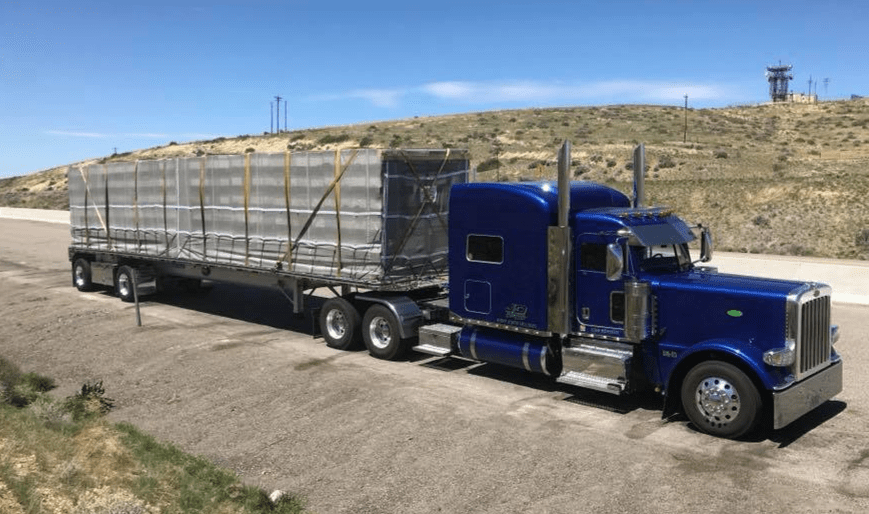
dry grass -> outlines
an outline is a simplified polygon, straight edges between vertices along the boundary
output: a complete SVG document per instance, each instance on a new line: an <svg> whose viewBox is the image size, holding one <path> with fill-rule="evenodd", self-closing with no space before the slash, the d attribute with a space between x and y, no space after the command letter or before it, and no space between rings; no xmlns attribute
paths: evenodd
<svg viewBox="0 0 869 514"><path fill-rule="evenodd" d="M84 385L81 393L59 402L44 393L53 386L53 380L31 373L22 375L15 365L0 357L0 387L4 393L0 399L0 514L136 514L159 513L299 513L303 511L300 500L289 494L273 503L261 489L241 484L237 476L212 464L204 458L188 455L171 445L159 442L128 424L111 424L102 416L111 400L104 397L101 385ZM38 384L26 398L6 394L11 389L18 390L23 383Z"/></svg>
<svg viewBox="0 0 869 514"><path fill-rule="evenodd" d="M107 161L260 151L296 151L342 147L459 147L471 150L472 165L479 168L478 180L522 180L555 177L555 152L564 138L573 141L574 178L604 182L629 192L631 172L627 169L635 143L644 142L647 150L647 188L651 201L672 207L689 220L708 223L716 233L717 247L722 250L859 259L869 259L869 241L860 235L869 227L869 212L863 207L869 186L869 99L808 104L766 105L717 109L688 110L688 141L683 143L684 111L677 107L647 106L617 106L484 112L295 131L281 134L227 138L170 145L107 157ZM37 174L0 181L0 205L57 208L67 207L64 169L60 168Z"/></svg>

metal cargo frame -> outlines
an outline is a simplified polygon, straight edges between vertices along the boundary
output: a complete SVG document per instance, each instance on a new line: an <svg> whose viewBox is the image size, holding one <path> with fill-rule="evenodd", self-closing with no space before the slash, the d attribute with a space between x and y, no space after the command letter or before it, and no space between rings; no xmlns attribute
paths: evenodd
<svg viewBox="0 0 869 514"><path fill-rule="evenodd" d="M464 150L404 150L348 149L292 153L252 153L99 164L68 169L72 241L70 253L108 253L120 259L185 263L201 266L220 266L305 279L322 284L341 284L376 290L391 290L420 288L445 282L448 258L447 222L450 186L468 181L468 153Z"/></svg>

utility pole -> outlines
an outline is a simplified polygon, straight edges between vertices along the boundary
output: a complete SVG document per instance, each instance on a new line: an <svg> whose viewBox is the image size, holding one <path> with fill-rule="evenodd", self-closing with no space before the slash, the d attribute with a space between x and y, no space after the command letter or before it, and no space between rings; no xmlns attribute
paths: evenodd
<svg viewBox="0 0 869 514"><path fill-rule="evenodd" d="M277 120L277 131L280 132L280 103L282 99L283 98L279 96L275 96L275 97L277 104L276 112Z"/></svg>
<svg viewBox="0 0 869 514"><path fill-rule="evenodd" d="M274 112L273 114L274 107L274 102L270 102L270 131L268 132L272 133L274 129Z"/></svg>
<svg viewBox="0 0 869 514"><path fill-rule="evenodd" d="M285 110L284 108L285 119L284 128L284 132L287 132L287 101L285 101L284 104Z"/></svg>
<svg viewBox="0 0 869 514"><path fill-rule="evenodd" d="M830 78L824 78L823 81L825 92L825 99L828 95L828 85L830 81Z"/></svg>
<svg viewBox="0 0 869 514"><path fill-rule="evenodd" d="M684 96L685 101L684 112L685 113L684 120L684 132L683 143L687 143L688 120L688 96L686 93Z"/></svg>

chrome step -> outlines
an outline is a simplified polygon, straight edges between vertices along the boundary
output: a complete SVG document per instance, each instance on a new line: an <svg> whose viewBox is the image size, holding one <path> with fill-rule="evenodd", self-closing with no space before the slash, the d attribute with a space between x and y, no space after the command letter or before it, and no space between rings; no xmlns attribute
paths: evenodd
<svg viewBox="0 0 869 514"><path fill-rule="evenodd" d="M442 357L446 356L451 354L451 350L443 347L429 344L422 344L412 347L412 349L418 352L425 353L431 355Z"/></svg>
<svg viewBox="0 0 869 514"><path fill-rule="evenodd" d="M568 371L556 379L557 382L604 392L617 395L622 394L626 385L623 380L614 381L610 378L595 376L580 372L574 371Z"/></svg>

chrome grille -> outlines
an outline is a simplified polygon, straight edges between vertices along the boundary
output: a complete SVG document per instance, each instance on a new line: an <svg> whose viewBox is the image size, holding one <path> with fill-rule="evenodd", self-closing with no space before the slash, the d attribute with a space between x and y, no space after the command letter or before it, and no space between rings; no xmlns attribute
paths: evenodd
<svg viewBox="0 0 869 514"><path fill-rule="evenodd" d="M799 376L810 373L829 361L831 352L830 343L831 308L829 295L813 299L803 304L801 308L799 352Z"/></svg>
<svg viewBox="0 0 869 514"><path fill-rule="evenodd" d="M831 323L831 289L827 286L819 284L808 284L791 293L789 297L788 321L789 329L789 338L796 342L796 354L795 373L797 381L829 365L831 357L831 335L830 331Z"/></svg>

